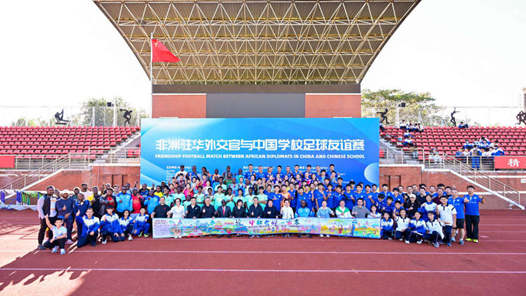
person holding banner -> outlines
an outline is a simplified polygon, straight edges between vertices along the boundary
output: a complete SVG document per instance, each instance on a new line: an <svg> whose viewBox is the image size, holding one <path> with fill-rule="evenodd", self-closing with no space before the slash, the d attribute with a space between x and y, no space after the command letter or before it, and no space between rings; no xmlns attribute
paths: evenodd
<svg viewBox="0 0 526 296"><path fill-rule="evenodd" d="M283 220L284 219L293 219L294 217L294 213L291 207L290 206L290 201L287 199L285 199L283 205L283 206L280 211Z"/></svg>
<svg viewBox="0 0 526 296"><path fill-rule="evenodd" d="M166 205L164 196L163 198L162 196L159 201L159 205L156 206L151 215L152 219L155 218L166 218L168 217L168 213L170 209L168 205Z"/></svg>
<svg viewBox="0 0 526 296"><path fill-rule="evenodd" d="M215 213L216 211L214 206L212 205L211 204L210 198L205 198L205 203L201 210L200 218L213 218L215 217ZM221 199L221 203L226 200Z"/></svg>
<svg viewBox="0 0 526 296"><path fill-rule="evenodd" d="M232 213L230 208L227 204L227 202L226 200L222 200L222 205L216 209L215 217L222 218L228 218L232 217Z"/></svg>
<svg viewBox="0 0 526 296"><path fill-rule="evenodd" d="M370 212L364 205L364 201L361 198L357 200L357 205L353 207L352 212L352 216L355 218L366 218L367 216Z"/></svg>
<svg viewBox="0 0 526 296"><path fill-rule="evenodd" d="M279 211L274 207L274 203L272 199L270 199L267 201L267 205L264 211L263 216L265 218L275 219L279 218Z"/></svg>
<svg viewBox="0 0 526 296"><path fill-rule="evenodd" d="M168 213L168 215L172 218L181 219L185 217L185 210L181 203L181 199L176 197L174 206L172 207Z"/></svg>
<svg viewBox="0 0 526 296"><path fill-rule="evenodd" d="M232 212L232 216L235 218L246 218L247 216L246 209L243 204L243 200L239 199L238 198L236 205L233 210Z"/></svg>
<svg viewBox="0 0 526 296"><path fill-rule="evenodd" d="M341 200L339 205L335 210L336 216L339 218L352 218L351 212L350 211L346 206L346 202L345 200ZM325 202L326 204L326 201Z"/></svg>
<svg viewBox="0 0 526 296"><path fill-rule="evenodd" d="M327 208L327 203L324 199L324 201L322 201L322 205L318 210L316 214L317 217L320 218L329 218L332 216L334 216L334 212L328 206ZM348 209L347 210L348 212Z"/></svg>
<svg viewBox="0 0 526 296"><path fill-rule="evenodd" d="M297 210L296 213L296 217L313 217L314 215L313 211L308 207L307 202L304 198L300 202L300 206ZM300 189L301 191L301 186Z"/></svg>
<svg viewBox="0 0 526 296"><path fill-rule="evenodd" d="M253 203L248 210L248 215L246 215L250 218L261 218L263 214L263 209L259 203L258 197L257 196L253 198Z"/></svg>
<svg viewBox="0 0 526 296"><path fill-rule="evenodd" d="M201 209L196 203L196 199L194 196L190 201L190 205L187 206L186 211L186 218L195 219L200 217Z"/></svg>

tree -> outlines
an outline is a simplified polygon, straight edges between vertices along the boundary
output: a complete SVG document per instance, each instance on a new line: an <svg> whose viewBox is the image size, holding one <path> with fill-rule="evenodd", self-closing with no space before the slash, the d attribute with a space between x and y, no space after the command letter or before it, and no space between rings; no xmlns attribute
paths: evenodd
<svg viewBox="0 0 526 296"><path fill-rule="evenodd" d="M38 118L29 118L21 117L11 123L11 126L49 126L54 125L54 119L44 120L46 119Z"/></svg>
<svg viewBox="0 0 526 296"><path fill-rule="evenodd" d="M408 122L419 122L426 126L435 125L446 125L449 121L449 117L439 115L445 109L435 104L435 100L430 93L424 93L406 92L396 89L385 89L374 91L365 89L362 94L362 117L379 117L378 112L388 109L387 117L390 124L395 124L396 109L401 103L405 103L406 107L399 107L400 121L405 120Z"/></svg>
<svg viewBox="0 0 526 296"><path fill-rule="evenodd" d="M113 123L114 108L107 105L108 102L115 103L117 107L117 125L121 126L125 124L125 120L123 116L124 112L120 109L132 110L130 124L133 125L139 124L137 118L141 118L148 117L144 110L139 110L130 106L128 103L121 98L115 98L114 100L110 100L103 98L91 98L82 103L80 114L79 114L74 117L78 118L81 125L93 125L93 114L94 116L94 122L96 126L111 126Z"/></svg>

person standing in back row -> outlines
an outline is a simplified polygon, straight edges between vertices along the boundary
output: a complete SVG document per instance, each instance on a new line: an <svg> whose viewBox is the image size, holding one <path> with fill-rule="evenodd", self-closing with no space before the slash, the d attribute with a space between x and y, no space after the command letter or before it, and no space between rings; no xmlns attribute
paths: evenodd
<svg viewBox="0 0 526 296"><path fill-rule="evenodd" d="M475 189L471 184L467 188L468 194L464 196L465 210L465 219L467 236L466 241L470 242L471 241L478 243L478 237L480 217L479 206L480 203L484 203L484 199L473 193Z"/></svg>
<svg viewBox="0 0 526 296"><path fill-rule="evenodd" d="M43 250L47 249L43 245L44 239L47 233L48 226L46 220L46 215L53 226L57 215L56 206L56 201L57 199L54 194L55 190L53 186L47 186L47 193L39 198L37 202L37 210L40 221L40 227L38 235L38 249Z"/></svg>

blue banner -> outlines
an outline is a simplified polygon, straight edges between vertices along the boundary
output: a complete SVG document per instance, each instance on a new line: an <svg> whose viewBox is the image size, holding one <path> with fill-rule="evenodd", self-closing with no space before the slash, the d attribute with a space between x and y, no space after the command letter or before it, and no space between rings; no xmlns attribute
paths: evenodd
<svg viewBox="0 0 526 296"><path fill-rule="evenodd" d="M141 183L158 184L162 181L170 180L183 164L188 171L194 164L199 171L204 166L212 173L216 168L221 172L225 171L226 166L230 165L235 174L239 168L247 169L248 164L253 164L255 169L260 165L266 168L270 166L275 167L280 164L285 172L285 167L298 164L303 172L308 164L312 165L312 172L317 164L324 170L331 164L335 164L335 170L347 181L363 182L367 184L378 184L379 176L379 120L375 118L242 118L220 119L211 118L191 119L143 119L141 129Z"/></svg>

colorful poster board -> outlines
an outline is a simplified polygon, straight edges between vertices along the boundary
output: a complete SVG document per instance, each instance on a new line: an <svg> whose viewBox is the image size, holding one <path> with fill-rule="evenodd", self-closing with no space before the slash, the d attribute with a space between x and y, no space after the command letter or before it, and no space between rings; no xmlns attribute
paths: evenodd
<svg viewBox="0 0 526 296"><path fill-rule="evenodd" d="M175 219L167 218L165 219L157 218L153 220L153 238L169 238L179 235L186 237L213 235L230 235L234 234L249 235L294 234L327 234L335 236L357 237L364 238L372 238L376 239L380 238L380 219L366 219L350 218L346 219L334 218L327 219L321 218L272 219L256 219L246 218L242 219L230 218L196 219Z"/></svg>

